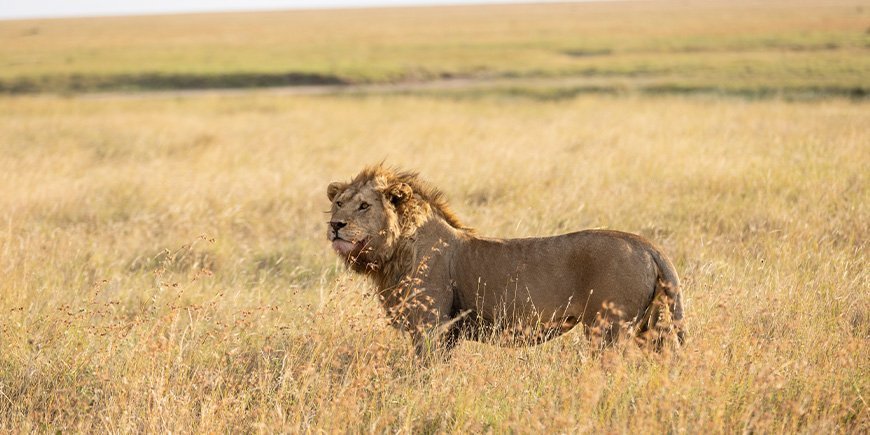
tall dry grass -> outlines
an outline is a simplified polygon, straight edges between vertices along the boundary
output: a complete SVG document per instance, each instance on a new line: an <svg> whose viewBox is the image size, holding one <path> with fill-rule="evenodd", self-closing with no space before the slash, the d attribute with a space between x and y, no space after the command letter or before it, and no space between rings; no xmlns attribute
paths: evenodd
<svg viewBox="0 0 870 435"><path fill-rule="evenodd" d="M363 431L759 432L868 432L868 343L870 332L867 259L870 114L866 104L835 100L812 103L674 98L586 97L555 102L497 97L453 99L408 96L330 97L226 97L113 99L3 98L0 105L0 431L163 431L227 432ZM638 232L662 245L683 278L689 344L682 352L658 357L624 346L597 356L579 332L530 349L507 349L463 343L450 362L418 369L404 337L387 326L364 281L343 271L324 239L325 186L379 160L419 170L447 193L459 215L482 234L502 236L550 235L595 226Z"/></svg>

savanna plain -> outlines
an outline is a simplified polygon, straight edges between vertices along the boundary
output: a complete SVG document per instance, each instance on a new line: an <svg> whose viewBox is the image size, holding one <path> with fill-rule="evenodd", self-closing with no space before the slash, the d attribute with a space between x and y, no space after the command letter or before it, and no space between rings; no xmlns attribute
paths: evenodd
<svg viewBox="0 0 870 435"><path fill-rule="evenodd" d="M870 277L868 273L870 110L866 99L833 94L798 99L725 93L559 92L474 91L470 92L340 93L311 96L259 92L228 94L7 95L0 97L0 431L145 432L494 432L865 433L870 430ZM657 243L673 260L682 280L688 340L684 348L651 353L626 340L606 350L596 349L579 330L539 346L509 349L464 341L449 361L420 366L404 336L388 325L367 281L347 272L326 241L326 185L379 161L416 170L445 192L458 216L481 234L504 237L545 236L589 228L610 228L638 233ZM852 57L839 51L866 53L866 45L840 43L820 49L823 56ZM853 63L845 88L867 87ZM811 76L799 85L818 91Z"/></svg>

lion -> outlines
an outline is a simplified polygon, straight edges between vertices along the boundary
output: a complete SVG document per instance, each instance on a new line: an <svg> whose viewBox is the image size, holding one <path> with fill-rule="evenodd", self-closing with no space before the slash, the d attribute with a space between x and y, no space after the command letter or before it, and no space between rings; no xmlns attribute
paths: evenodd
<svg viewBox="0 0 870 435"><path fill-rule="evenodd" d="M557 236L511 239L480 237L474 230L462 224L450 208L442 192L421 179L417 173L389 168L381 164L365 168L349 182L332 182L326 192L332 204L326 237L351 270L371 278L379 300L394 325L410 333L416 354L422 358L434 351L448 351L464 339L507 345L536 344L552 339L582 324L587 334L599 334L605 344L626 333L641 337L670 337L678 347L686 339L681 324L683 316L679 279L672 263L658 248L638 235L610 230L587 230Z"/></svg>

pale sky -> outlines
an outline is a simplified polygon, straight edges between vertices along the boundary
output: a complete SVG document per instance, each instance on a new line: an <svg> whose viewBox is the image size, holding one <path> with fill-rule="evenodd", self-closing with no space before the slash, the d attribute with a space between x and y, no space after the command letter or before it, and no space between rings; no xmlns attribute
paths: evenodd
<svg viewBox="0 0 870 435"><path fill-rule="evenodd" d="M500 3L540 3L544 1L524 0L323 0L319 1L305 0L130 0L126 1L112 0L0 0L0 19L62 17L146 14L165 13L230 11L251 10L292 9L385 6L428 5Z"/></svg>

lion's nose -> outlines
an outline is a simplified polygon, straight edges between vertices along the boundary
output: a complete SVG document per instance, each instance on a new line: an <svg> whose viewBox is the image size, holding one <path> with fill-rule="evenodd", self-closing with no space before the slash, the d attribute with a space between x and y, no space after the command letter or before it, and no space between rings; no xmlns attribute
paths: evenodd
<svg viewBox="0 0 870 435"><path fill-rule="evenodd" d="M346 222L336 221L330 221L329 223L333 230L337 232L339 230L347 225L347 223Z"/></svg>

